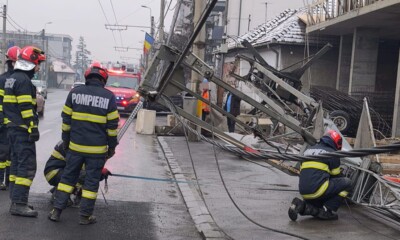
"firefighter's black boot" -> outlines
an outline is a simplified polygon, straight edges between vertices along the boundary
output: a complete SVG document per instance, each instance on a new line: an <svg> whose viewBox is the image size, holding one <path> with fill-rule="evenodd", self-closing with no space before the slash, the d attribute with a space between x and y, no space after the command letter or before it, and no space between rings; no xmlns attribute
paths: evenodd
<svg viewBox="0 0 400 240"><path fill-rule="evenodd" d="M80 216L80 219L79 224L82 225L86 225L93 224L97 222L96 219L96 217L92 215L90 216Z"/></svg>
<svg viewBox="0 0 400 240"><path fill-rule="evenodd" d="M305 202L298 198L294 198L292 201L291 205L288 211L289 218L293 221L296 221L298 216L298 214L302 214L304 210L305 206Z"/></svg>
<svg viewBox="0 0 400 240"><path fill-rule="evenodd" d="M310 215L316 217L319 213L319 211L320 209L308 203L305 203L304 211L299 214L305 216Z"/></svg>
<svg viewBox="0 0 400 240"><path fill-rule="evenodd" d="M38 212L32 208L28 205L26 204L12 203L10 209L10 213L13 215L28 217L36 217L38 216Z"/></svg>
<svg viewBox="0 0 400 240"><path fill-rule="evenodd" d="M59 222L60 220L60 216L62 212L62 210L57 208L53 208L48 215L49 220L56 222Z"/></svg>
<svg viewBox="0 0 400 240"><path fill-rule="evenodd" d="M7 188L6 184L2 183L0 183L0 190L4 191L8 189Z"/></svg>
<svg viewBox="0 0 400 240"><path fill-rule="evenodd" d="M338 220L338 215L325 207L324 205L323 208L319 209L319 213L315 216L319 219L324 220Z"/></svg>

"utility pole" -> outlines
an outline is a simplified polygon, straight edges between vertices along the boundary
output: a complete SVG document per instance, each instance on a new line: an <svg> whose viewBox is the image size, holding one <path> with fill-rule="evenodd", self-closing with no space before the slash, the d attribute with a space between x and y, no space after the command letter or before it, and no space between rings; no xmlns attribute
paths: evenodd
<svg viewBox="0 0 400 240"><path fill-rule="evenodd" d="M151 25L150 34L154 39L155 29L154 20L154 16L151 16Z"/></svg>
<svg viewBox="0 0 400 240"><path fill-rule="evenodd" d="M237 36L241 36L241 26L242 10L242 0L240 0L239 5L239 16L238 25L238 29Z"/></svg>
<svg viewBox="0 0 400 240"><path fill-rule="evenodd" d="M223 14L223 19L224 33L222 38L222 42L221 46L226 47L227 31L228 20L228 16L229 0L226 0L225 8ZM223 102L224 88L220 87L218 87L217 94L217 105L221 107L223 106ZM224 80L223 76L224 72L225 58L225 52L221 52L221 56L220 61L221 61L220 66L221 64L219 76L222 80Z"/></svg>
<svg viewBox="0 0 400 240"><path fill-rule="evenodd" d="M193 54L200 58L204 60L205 46L205 28L204 25L194 41L192 50ZM185 110L192 113L194 115L201 117L201 109L198 109L202 106L198 102L196 98L185 98L186 104L184 101ZM194 15L193 19L194 27L200 21L202 13L205 8L205 0L194 0ZM189 88L194 92L199 92L198 86L201 81L202 83L203 77L194 71L192 71L191 75L190 84ZM188 137L189 141L199 141L199 138L194 134L189 134ZM199 132L201 131L201 128L195 125L191 125L191 127Z"/></svg>
<svg viewBox="0 0 400 240"><path fill-rule="evenodd" d="M41 32L42 40L42 48L43 50L47 55L46 44L45 29L42 29L42 34ZM46 75L46 68L47 64L46 61L42 64L45 64L44 69L42 69L42 75L40 79L45 80L46 80L47 76ZM46 83L47 85L47 80Z"/></svg>
<svg viewBox="0 0 400 240"><path fill-rule="evenodd" d="M164 19L165 5L165 1L163 0L159 0L161 1L160 12L159 30L159 42L161 45L164 41Z"/></svg>
<svg viewBox="0 0 400 240"><path fill-rule="evenodd" d="M268 6L269 2L265 2L265 23L267 23L268 17L267 19L268 15Z"/></svg>
<svg viewBox="0 0 400 240"><path fill-rule="evenodd" d="M44 79L46 83L46 86L50 85L48 83L49 76L48 78L48 75L49 71L50 59L50 55L48 49L48 39L46 36L46 52L47 56L46 57L46 61L44 61L45 65L45 79Z"/></svg>
<svg viewBox="0 0 400 240"><path fill-rule="evenodd" d="M200 59L204 59L205 45L205 27L203 27L197 36L193 44L193 54L200 58ZM193 22L195 26L199 21L201 17L203 11L205 7L205 3L204 0L194 0L194 17ZM202 82L201 75L193 71L192 70L191 83L190 89L195 92L199 91L197 90L198 83Z"/></svg>
<svg viewBox="0 0 400 240"><path fill-rule="evenodd" d="M0 66L1 64L0 70L1 68L1 73L4 73L5 71L6 54L7 50L6 35L6 30L7 12L7 5L3 5L3 28L2 45L2 50L3 54L1 63Z"/></svg>

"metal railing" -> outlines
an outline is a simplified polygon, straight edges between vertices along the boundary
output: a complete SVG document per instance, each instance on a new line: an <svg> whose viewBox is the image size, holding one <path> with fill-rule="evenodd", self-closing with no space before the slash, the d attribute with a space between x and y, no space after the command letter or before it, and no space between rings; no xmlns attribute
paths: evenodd
<svg viewBox="0 0 400 240"><path fill-rule="evenodd" d="M361 8L384 0L316 0L307 6L307 16L308 26L314 25L333 19L350 12Z"/></svg>

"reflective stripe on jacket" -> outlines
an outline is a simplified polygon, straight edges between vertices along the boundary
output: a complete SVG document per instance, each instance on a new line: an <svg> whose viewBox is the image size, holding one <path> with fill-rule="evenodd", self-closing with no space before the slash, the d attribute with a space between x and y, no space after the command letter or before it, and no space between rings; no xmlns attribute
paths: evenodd
<svg viewBox="0 0 400 240"><path fill-rule="evenodd" d="M19 126L27 129L30 127L37 126L38 122L38 117L36 111L36 87L32 83L27 73L23 72L25 71L16 70L13 74L5 80L4 90L3 107L3 111L6 117L9 121L7 125L10 126Z"/></svg>
<svg viewBox="0 0 400 240"><path fill-rule="evenodd" d="M329 185L329 178L334 177L340 174L340 158L330 158L328 159L314 160L306 161L302 162L300 170L299 185L299 190L304 199L315 199L321 197L325 192ZM308 148L304 153L304 155L316 155L328 152L332 152L336 150L321 142L317 144Z"/></svg>
<svg viewBox="0 0 400 240"><path fill-rule="evenodd" d="M48 182L55 174L51 176L50 172L56 173L58 173L53 171L65 168L66 164L65 158L66 154L63 148L63 141L59 141L55 147L50 157L46 163L44 170L44 174Z"/></svg>
<svg viewBox="0 0 400 240"><path fill-rule="evenodd" d="M101 155L105 156L108 148L115 148L117 144L117 131L119 116L117 109L116 100L114 94L110 91L104 88L104 84L96 79L89 79L86 85L71 90L68 96L62 111L63 124L62 125L62 139L69 142L69 149L73 152L82 155Z"/></svg>
<svg viewBox="0 0 400 240"><path fill-rule="evenodd" d="M3 100L5 92L4 89L6 79L15 71L12 70L10 71L8 71L0 75L0 124L6 124L8 123L7 118L5 118L3 110Z"/></svg>

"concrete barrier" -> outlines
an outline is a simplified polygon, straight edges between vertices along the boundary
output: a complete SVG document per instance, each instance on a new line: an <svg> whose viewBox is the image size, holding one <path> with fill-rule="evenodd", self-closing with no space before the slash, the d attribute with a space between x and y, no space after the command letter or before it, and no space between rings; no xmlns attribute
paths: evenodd
<svg viewBox="0 0 400 240"><path fill-rule="evenodd" d="M154 134L155 128L156 115L156 111L150 110L142 109L138 112L135 129L138 134L150 135Z"/></svg>

